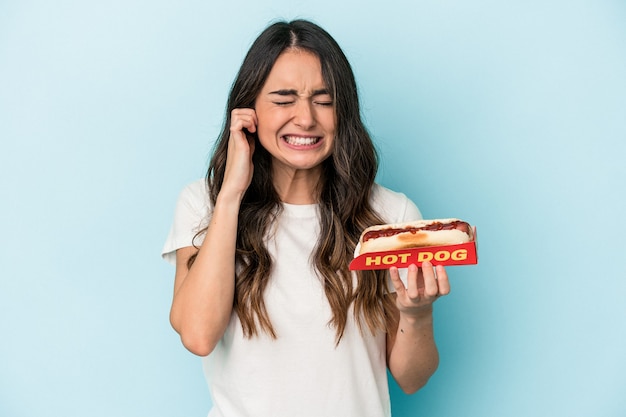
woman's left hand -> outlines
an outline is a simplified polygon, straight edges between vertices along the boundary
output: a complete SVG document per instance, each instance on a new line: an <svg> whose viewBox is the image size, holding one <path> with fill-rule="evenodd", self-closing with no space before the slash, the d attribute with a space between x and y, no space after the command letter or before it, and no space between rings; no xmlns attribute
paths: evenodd
<svg viewBox="0 0 626 417"><path fill-rule="evenodd" d="M423 262L420 268L413 264L408 267L407 286L401 281L397 267L393 267L389 270L392 282L396 291L396 304L401 314L412 316L417 316L431 310L433 302L441 296L449 294L450 290L450 286L447 274L444 267L440 265L434 266L428 262Z"/></svg>

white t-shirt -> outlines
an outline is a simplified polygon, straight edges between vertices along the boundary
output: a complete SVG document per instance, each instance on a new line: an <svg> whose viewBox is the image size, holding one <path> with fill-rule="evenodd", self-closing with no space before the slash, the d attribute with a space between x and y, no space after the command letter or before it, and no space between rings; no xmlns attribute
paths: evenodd
<svg viewBox="0 0 626 417"><path fill-rule="evenodd" d="M244 337L238 316L234 312L224 335L211 354L202 360L213 403L209 417L351 417L376 417L391 416L386 367L386 338L384 332L371 333L365 325L362 335L353 319L352 309L348 313L348 322L340 343L335 346L335 329L328 324L332 314L320 280L311 267L310 260L319 232L317 206L283 204L283 211L277 221L275 233L268 241L268 249L274 261L272 276L265 292L265 304L278 339L272 339L263 332L250 339ZM176 249L191 245L196 232L205 226L210 210L204 179L188 185L182 192L177 204L174 222L163 250L163 258L174 264ZM372 196L372 206L386 222L393 223L421 219L418 208L406 196L375 184ZM200 236L195 243L202 244Z"/></svg>

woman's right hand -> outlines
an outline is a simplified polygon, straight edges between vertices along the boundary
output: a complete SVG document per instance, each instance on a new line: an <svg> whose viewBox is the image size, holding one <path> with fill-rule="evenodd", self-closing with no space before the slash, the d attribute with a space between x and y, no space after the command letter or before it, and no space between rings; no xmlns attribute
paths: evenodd
<svg viewBox="0 0 626 417"><path fill-rule="evenodd" d="M254 168L252 158L255 148L255 135L257 128L257 117L254 109L246 108L237 108L231 111L230 136L228 144L226 167L222 187L220 193L232 193L241 199L251 182Z"/></svg>
<svg viewBox="0 0 626 417"><path fill-rule="evenodd" d="M170 315L170 320L174 329L178 332L185 347L197 355L206 356L211 352L222 337L230 321L232 314L235 286L235 260L238 217L241 200L251 182L253 171L252 156L254 152L257 121L256 112L252 109L243 109L232 110L225 172L223 182L211 216L204 240L199 250L194 247L177 249L177 262L174 297ZM197 256L191 268L187 267L188 258L197 252Z"/></svg>

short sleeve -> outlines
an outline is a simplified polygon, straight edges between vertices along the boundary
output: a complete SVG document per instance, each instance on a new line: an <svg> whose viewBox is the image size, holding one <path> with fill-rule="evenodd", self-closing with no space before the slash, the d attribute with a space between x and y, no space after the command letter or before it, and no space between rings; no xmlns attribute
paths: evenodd
<svg viewBox="0 0 626 417"><path fill-rule="evenodd" d="M372 206L383 219L387 223L399 223L417 220L421 220L422 216L420 211L414 202L408 198L405 194L393 191L379 185L375 183L372 193Z"/></svg>
<svg viewBox="0 0 626 417"><path fill-rule="evenodd" d="M205 182L202 178L186 186L180 193L176 205L173 222L163 248L161 256L170 264L175 265L176 259L176 250L185 247L202 244L203 236L196 236L208 223L210 211L209 200Z"/></svg>
<svg viewBox="0 0 626 417"><path fill-rule="evenodd" d="M405 194L393 191L376 184L373 189L372 196L372 206L380 215L384 219L385 223L403 223L422 219L421 212L414 202L408 198ZM406 286L408 269L404 268L399 270L401 280L402 280ZM387 285L390 292L395 292L390 276L388 275Z"/></svg>

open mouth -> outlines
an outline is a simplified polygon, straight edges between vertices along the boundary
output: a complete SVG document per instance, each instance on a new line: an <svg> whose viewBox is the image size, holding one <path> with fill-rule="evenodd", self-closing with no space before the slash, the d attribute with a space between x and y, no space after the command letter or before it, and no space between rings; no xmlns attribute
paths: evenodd
<svg viewBox="0 0 626 417"><path fill-rule="evenodd" d="M292 136L283 136L283 140L290 145L295 146L310 146L314 145L320 141L322 137L314 137Z"/></svg>

